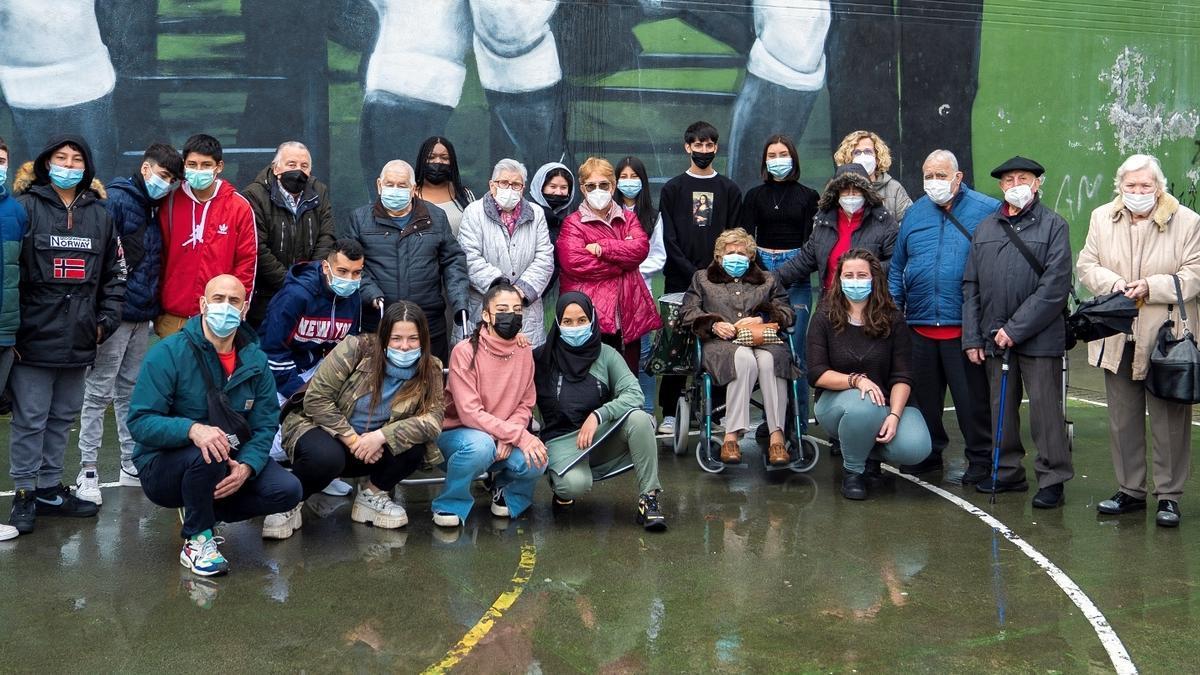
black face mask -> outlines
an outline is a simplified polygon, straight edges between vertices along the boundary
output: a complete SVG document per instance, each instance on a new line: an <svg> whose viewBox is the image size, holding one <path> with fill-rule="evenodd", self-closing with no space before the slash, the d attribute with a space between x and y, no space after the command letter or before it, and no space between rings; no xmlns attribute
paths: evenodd
<svg viewBox="0 0 1200 675"><path fill-rule="evenodd" d="M701 169L705 169L712 163L717 153L715 152L692 152L690 155L691 159L695 166Z"/></svg>
<svg viewBox="0 0 1200 675"><path fill-rule="evenodd" d="M521 330L523 315L512 312L502 312L496 314L493 318L492 325L492 329L495 334L502 339L507 340L514 339Z"/></svg>
<svg viewBox="0 0 1200 675"><path fill-rule="evenodd" d="M558 195L542 194L549 207L555 210L567 205L570 200L570 196L566 195Z"/></svg>
<svg viewBox="0 0 1200 675"><path fill-rule="evenodd" d="M290 193L297 194L302 193L308 181L308 175L304 172L300 170L292 170L279 174L278 179L282 187Z"/></svg>
<svg viewBox="0 0 1200 675"><path fill-rule="evenodd" d="M450 179L450 165L446 163L439 163L429 162L424 165L424 180L431 184L438 185L445 183Z"/></svg>

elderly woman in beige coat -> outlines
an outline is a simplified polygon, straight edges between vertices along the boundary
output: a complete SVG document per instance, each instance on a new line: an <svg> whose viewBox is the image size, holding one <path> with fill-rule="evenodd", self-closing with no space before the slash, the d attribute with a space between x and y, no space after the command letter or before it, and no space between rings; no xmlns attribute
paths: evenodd
<svg viewBox="0 0 1200 675"><path fill-rule="evenodd" d="M1190 321L1200 315L1200 217L1166 192L1166 181L1158 160L1148 155L1133 155L1123 163L1116 174L1116 199L1092 212L1086 243L1077 261L1078 278L1094 295L1122 291L1141 305L1132 335L1118 335L1089 343L1088 362L1104 370L1110 421L1110 443L1119 492L1098 504L1100 513L1121 514L1146 508L1146 479L1145 416L1148 409L1153 442L1153 494L1158 498L1156 524L1175 528L1181 519L1178 503L1190 471L1191 406L1156 398L1143 387L1158 331L1167 317L1168 305L1177 304L1174 277L1178 277Z"/></svg>

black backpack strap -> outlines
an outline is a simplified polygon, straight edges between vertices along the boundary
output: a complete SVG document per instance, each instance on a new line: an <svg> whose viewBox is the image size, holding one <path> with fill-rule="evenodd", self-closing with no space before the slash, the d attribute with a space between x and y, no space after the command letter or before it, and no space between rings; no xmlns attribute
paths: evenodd
<svg viewBox="0 0 1200 675"><path fill-rule="evenodd" d="M972 235L961 223L954 215L951 211L946 211L945 214L962 235L970 242L972 239Z"/></svg>
<svg viewBox="0 0 1200 675"><path fill-rule="evenodd" d="M1182 295L1181 282L1178 276L1174 274L1172 276L1176 293L1178 305L1180 313L1181 321L1185 323L1187 322L1187 317L1185 303ZM1169 308L1167 312L1171 312Z"/></svg>

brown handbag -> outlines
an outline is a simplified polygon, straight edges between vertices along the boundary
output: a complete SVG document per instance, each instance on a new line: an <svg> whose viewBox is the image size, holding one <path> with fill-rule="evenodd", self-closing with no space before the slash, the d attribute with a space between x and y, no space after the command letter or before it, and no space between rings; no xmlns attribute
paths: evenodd
<svg viewBox="0 0 1200 675"><path fill-rule="evenodd" d="M779 335L779 324L773 322L737 327L737 334L733 342L740 346L755 347L770 344L784 344Z"/></svg>

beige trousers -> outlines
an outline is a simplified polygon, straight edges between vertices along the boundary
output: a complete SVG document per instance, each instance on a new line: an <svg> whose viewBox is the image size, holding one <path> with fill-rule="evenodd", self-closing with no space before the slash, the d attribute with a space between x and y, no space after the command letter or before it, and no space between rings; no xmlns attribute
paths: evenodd
<svg viewBox="0 0 1200 675"><path fill-rule="evenodd" d="M750 407L751 396L756 382L762 382L761 391L768 428L770 432L783 431L787 404L787 380L775 376L775 366L772 354L765 350L741 346L736 349L734 362L736 377L727 387L725 429L727 433L744 432L749 429Z"/></svg>

